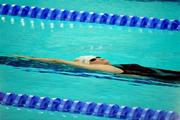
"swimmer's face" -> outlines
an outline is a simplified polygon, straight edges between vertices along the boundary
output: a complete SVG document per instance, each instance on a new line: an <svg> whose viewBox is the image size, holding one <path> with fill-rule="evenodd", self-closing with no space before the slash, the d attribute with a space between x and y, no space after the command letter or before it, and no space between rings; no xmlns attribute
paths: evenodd
<svg viewBox="0 0 180 120"><path fill-rule="evenodd" d="M105 59L100 57L95 57L97 58L94 58L90 60L90 64L106 64L104 65L109 64L109 61Z"/></svg>

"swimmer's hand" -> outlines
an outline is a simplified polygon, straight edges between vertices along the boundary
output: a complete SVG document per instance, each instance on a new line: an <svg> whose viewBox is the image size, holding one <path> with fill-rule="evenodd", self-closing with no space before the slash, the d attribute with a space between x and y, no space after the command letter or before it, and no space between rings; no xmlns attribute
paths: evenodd
<svg viewBox="0 0 180 120"><path fill-rule="evenodd" d="M11 55L14 57L20 59L31 59L33 57L27 56L23 56L15 55Z"/></svg>

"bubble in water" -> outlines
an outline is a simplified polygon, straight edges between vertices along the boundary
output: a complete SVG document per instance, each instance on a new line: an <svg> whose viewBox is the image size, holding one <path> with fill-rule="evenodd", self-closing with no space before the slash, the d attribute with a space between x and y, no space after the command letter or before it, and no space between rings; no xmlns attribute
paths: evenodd
<svg viewBox="0 0 180 120"><path fill-rule="evenodd" d="M2 22L5 22L5 17L1 17Z"/></svg>
<svg viewBox="0 0 180 120"><path fill-rule="evenodd" d="M60 28L63 28L64 26L64 24L62 22L60 25Z"/></svg>
<svg viewBox="0 0 180 120"><path fill-rule="evenodd" d="M43 30L45 28L44 24L45 23L41 21L40 25Z"/></svg>
<svg viewBox="0 0 180 120"><path fill-rule="evenodd" d="M14 18L11 18L10 20L11 24L14 24Z"/></svg>

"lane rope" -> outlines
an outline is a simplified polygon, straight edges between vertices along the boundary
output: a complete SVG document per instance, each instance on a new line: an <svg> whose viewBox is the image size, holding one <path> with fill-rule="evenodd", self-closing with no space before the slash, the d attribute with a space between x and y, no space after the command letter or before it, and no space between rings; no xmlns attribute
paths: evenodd
<svg viewBox="0 0 180 120"><path fill-rule="evenodd" d="M69 10L60 9L48 8L43 8L32 6L22 6L14 4L10 5L11 4L0 4L0 14L3 15L8 15L15 16L26 17L42 19L56 20L71 21L87 22L91 23L95 23L113 25L124 26L135 27L148 28L166 30L174 31L179 31L180 29L180 21L177 19L172 20L166 19L161 19L154 17L149 17L151 18L145 17L132 16L122 15L112 14L104 13L100 13L83 11Z"/></svg>

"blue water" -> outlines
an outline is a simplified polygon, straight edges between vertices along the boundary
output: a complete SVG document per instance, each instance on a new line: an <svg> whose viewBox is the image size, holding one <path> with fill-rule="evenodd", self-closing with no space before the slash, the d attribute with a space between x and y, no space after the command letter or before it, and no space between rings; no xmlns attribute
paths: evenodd
<svg viewBox="0 0 180 120"><path fill-rule="evenodd" d="M7 16L0 16L0 28L0 56L9 56L13 54L24 55L38 57L44 57L71 60L81 55L89 55L89 54L101 56L108 59L113 63L134 63L150 67L176 70L180 70L180 42L179 40L180 36L179 32L175 31L174 32L149 29L134 28L84 23L75 22L42 20ZM134 80L131 78L123 78L123 80L111 80L103 78L89 77L76 76L53 73L45 73L39 72L39 69L35 68L14 67L6 65L0 65L0 89L4 92L11 92L53 97L68 98L75 100L102 102L112 104L127 105L131 107L138 106L145 108L172 110L180 113L180 91L180 87L174 86L170 84L166 85L148 84L133 82L128 82ZM96 117L92 117L81 115L76 115L65 113L43 111L23 109L11 107L0 106L1 120L22 119L21 114L27 116L27 119L32 119L36 118L45 120L58 119L94 119L103 119ZM153 7L159 10L159 14L149 10L148 16L157 15L160 17L165 16L162 8L169 5L168 9L172 7L177 7L179 4L172 2L165 3L157 2L159 3ZM67 4L68 5L57 3L58 4L53 4L49 2L45 3L30 2L29 5L35 5L53 7L57 7L60 5L66 7L67 9L74 8L75 2L73 5ZM141 5L136 11L127 10L127 8L121 8L107 9L107 12L116 12L117 14L118 9L124 9L123 13L127 14L146 15L143 11L140 12ZM152 9L155 2L146 3L136 2L131 3L126 1L130 6L143 4ZM167 14L167 18L179 18L178 14ZM108 5L105 1L106 4L104 9L97 7L96 11L103 12ZM77 10L85 9L82 4ZM94 6L91 4L86 10L93 10L90 6ZM20 4L23 4L22 0L16 2ZM112 6L117 6L115 1ZM103 2L97 3L93 5L98 5ZM158 4L162 7L157 8ZM10 117L6 115L10 113ZM9 3L13 2L7 1Z"/></svg>

